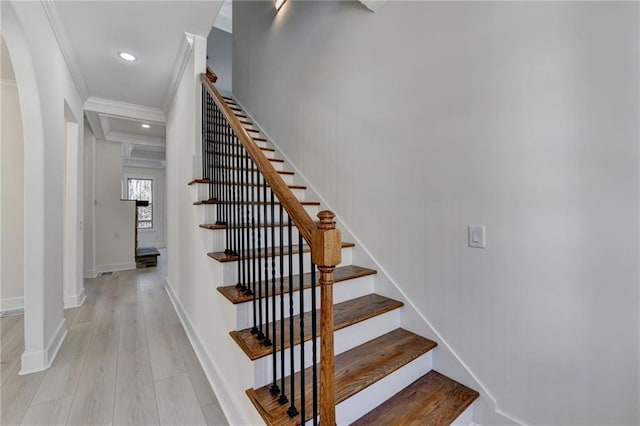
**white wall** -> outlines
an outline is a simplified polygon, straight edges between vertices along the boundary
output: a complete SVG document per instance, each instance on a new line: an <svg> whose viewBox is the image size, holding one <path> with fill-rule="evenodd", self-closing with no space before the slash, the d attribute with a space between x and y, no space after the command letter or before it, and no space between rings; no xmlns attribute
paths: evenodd
<svg viewBox="0 0 640 426"><path fill-rule="evenodd" d="M96 149L96 139L89 125L85 121L84 126L84 224L84 276L88 278L96 277L95 238L95 173L96 161L95 157Z"/></svg>
<svg viewBox="0 0 640 426"><path fill-rule="evenodd" d="M206 38L195 36L193 50L167 117L167 162L166 169L167 191L167 286L188 334L230 424L261 424L262 420L244 393L246 389L253 386L253 365L227 334L236 327L234 307L216 293L215 287L221 284L221 267L205 255L213 249L211 231L198 228L205 219L205 206L193 206L193 202L198 199L197 188L186 183L200 175L201 170L196 159L200 154L200 140L199 105L201 97L199 74L205 71L206 57Z"/></svg>
<svg viewBox="0 0 640 426"><path fill-rule="evenodd" d="M214 71L218 78L215 85L222 92L228 94L232 94L232 34L226 32L216 28L212 28L207 38L207 65Z"/></svg>
<svg viewBox="0 0 640 426"><path fill-rule="evenodd" d="M153 224L153 229L138 229L138 245L141 247L165 247L165 195L166 191L165 176L166 174L164 169L127 167L123 166L122 170L123 174L122 178L125 189L127 177L142 178L150 178L154 179L153 212L154 217Z"/></svg>
<svg viewBox="0 0 640 426"><path fill-rule="evenodd" d="M15 81L3 79L0 82L0 164L0 233L1 237L0 260L0 311L15 309L24 307L24 194L24 150L22 125L18 92ZM8 64L3 63L3 67Z"/></svg>
<svg viewBox="0 0 640 426"><path fill-rule="evenodd" d="M39 2L16 2L2 1L2 29L11 57L20 95L25 151L29 156L24 172L25 197L24 258L29 260L24 270L25 292L25 352L22 357L22 373L44 369L51 363L66 332L63 314L63 247L65 163L65 103L77 123L83 117L83 104L44 11L43 4ZM76 232L80 232L81 223L74 223L72 229ZM78 140L82 140L82 126L78 126Z"/></svg>
<svg viewBox="0 0 640 426"><path fill-rule="evenodd" d="M234 2L234 95L296 165L497 401L498 409L529 424L639 424L639 332L638 39L638 3L390 2L373 15L357 2L295 2L287 2L278 14L270 2ZM467 248L467 224L484 224L487 228L487 249Z"/></svg>
<svg viewBox="0 0 640 426"><path fill-rule="evenodd" d="M96 145L95 190L95 244L96 268L97 272L131 269L135 269L135 201L121 201L122 155L121 144L97 140Z"/></svg>

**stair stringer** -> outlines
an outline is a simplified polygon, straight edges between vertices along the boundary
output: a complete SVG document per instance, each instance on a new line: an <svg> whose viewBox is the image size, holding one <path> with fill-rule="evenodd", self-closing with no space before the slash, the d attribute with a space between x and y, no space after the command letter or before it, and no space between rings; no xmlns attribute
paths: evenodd
<svg viewBox="0 0 640 426"><path fill-rule="evenodd" d="M258 122L236 97L235 101L253 124L269 141L285 161L289 168L295 172L295 182L307 186L307 199L319 200L322 206L331 210L336 214L335 219L337 226L341 231L343 240L353 241L356 245L353 249L352 258L353 262L368 268L376 269L378 273L374 278L374 291L380 295L400 301L405 304L401 311L401 327L439 343L433 354L433 368L439 372L479 392L481 396L468 408L473 408L473 423L480 424L520 425L526 423L501 410L492 394L480 381L469 367L447 342L427 318L408 297L401 287L390 275L382 265L367 249L361 240L353 233L348 225L341 218L339 212L331 208L331 204L321 195L315 187L287 156L285 152L258 123Z"/></svg>

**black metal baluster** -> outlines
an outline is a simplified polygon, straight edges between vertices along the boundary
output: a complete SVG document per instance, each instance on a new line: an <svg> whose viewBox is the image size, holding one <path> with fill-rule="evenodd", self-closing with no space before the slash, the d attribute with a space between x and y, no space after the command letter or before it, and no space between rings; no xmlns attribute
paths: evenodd
<svg viewBox="0 0 640 426"><path fill-rule="evenodd" d="M243 172L245 179L243 190L245 197L243 201L245 220L245 252L246 250L244 266L245 288L246 286L245 295L253 295L253 289L251 284L250 269L250 256L251 252L250 247L250 232L249 197L248 189L249 187L249 176L248 163L244 147L243 146L241 157L242 155Z"/></svg>
<svg viewBox="0 0 640 426"><path fill-rule="evenodd" d="M290 406L287 411L287 414L292 418L299 414L295 404L295 373L294 340L294 321L293 280L293 260L294 262L292 239L292 224L291 217L288 216L287 226L288 230L288 263L289 305L289 339L290 345L289 349L290 355L290 390L291 388Z"/></svg>
<svg viewBox="0 0 640 426"><path fill-rule="evenodd" d="M301 370L300 379L300 407L301 423L303 424L305 420L305 376L304 372L305 360L305 354L304 345L305 341L304 334L304 285L303 281L304 279L303 249L302 251L303 243L302 234L298 231L298 240L299 250L298 254L299 272L299 295L300 339L300 366Z"/></svg>
<svg viewBox="0 0 640 426"><path fill-rule="evenodd" d="M312 385L313 419L313 424L314 426L318 424L318 389L317 366L317 340L318 336L317 331L316 293L316 273L315 275L316 266L312 261L311 266L311 316L312 326L311 324L312 332Z"/></svg>
<svg viewBox="0 0 640 426"><path fill-rule="evenodd" d="M264 285L265 295L264 299L265 319L264 323L265 325L265 339L262 344L267 347L273 345L270 336L269 323L270 319L269 302L269 283L268 274L269 246L273 251L274 245L273 239L270 247L268 243L268 236L267 215L268 211L267 188L267 183L264 177L262 179L263 183L262 187L263 191L263 230L265 243L264 258Z"/></svg>
<svg viewBox="0 0 640 426"><path fill-rule="evenodd" d="M208 175L207 173L206 152L207 147L206 144L206 109L205 105L206 99L206 89L204 85L202 86L201 101L201 153L202 179L206 179Z"/></svg>
<svg viewBox="0 0 640 426"><path fill-rule="evenodd" d="M288 402L288 398L285 394L286 390L285 369L285 336L284 321L285 317L284 310L284 255L283 251L284 247L283 240L283 230L284 226L283 213L283 207L281 203L279 206L280 234L280 256L279 261L280 283L280 351L281 355L280 359L281 363L281 393L278 401L281 406Z"/></svg>
<svg viewBox="0 0 640 426"><path fill-rule="evenodd" d="M242 190L244 187L243 175L241 169L240 151L241 152L240 142L238 138L234 136L234 149L237 155L234 162L235 163L236 185L236 213L238 226L236 231L238 252L237 272L238 276L238 282L235 287L244 292L246 289L244 285L243 259L245 247L244 244L244 230L243 207L242 203L243 199L243 195Z"/></svg>
<svg viewBox="0 0 640 426"><path fill-rule="evenodd" d="M255 182L255 173L254 171L255 165L251 159L249 160L250 174L250 192L251 196L250 199L251 221L251 246L252 250L251 255L251 280L253 288L253 326L251 330L251 334L258 334L258 328L257 303L256 294L258 289L256 288L257 284L257 274L256 263L257 259L256 242L255 204L256 203Z"/></svg>
<svg viewBox="0 0 640 426"><path fill-rule="evenodd" d="M270 389L270 394L278 394L280 390L277 384L277 347L276 324L276 266L275 257L276 253L275 230L275 209L274 194L272 189L270 189L270 207L271 217L270 219L271 223L270 227L271 233L271 267L272 311L273 315L272 328L273 348L272 353L273 383Z"/></svg>
<svg viewBox="0 0 640 426"><path fill-rule="evenodd" d="M228 137L229 127L223 115L222 120L222 145L224 153L225 175L225 203L223 207L225 214L224 223L225 221L225 232L226 248L225 252L228 256L233 254L231 236L231 197L232 171L230 168L230 163L232 159Z"/></svg>
<svg viewBox="0 0 640 426"><path fill-rule="evenodd" d="M233 204L234 190L234 180L232 164L233 160L232 134L232 130L227 122L225 140L227 145L228 159L227 164L228 168L227 169L229 178L228 187L228 204L227 213L228 217L227 222L227 238L230 249L230 255L236 255L235 242L233 236L233 228L235 224L233 216L234 208Z"/></svg>
<svg viewBox="0 0 640 426"><path fill-rule="evenodd" d="M258 256L254 261L257 261L257 273L258 305L258 328L257 339L262 341L265 339L265 335L263 331L263 315L262 282L262 265L260 258L262 246L261 245L261 208L260 173L256 171L256 184L253 190L255 191L256 195L257 220L256 229L258 244L257 248ZM266 250L266 244L265 246L265 252Z"/></svg>

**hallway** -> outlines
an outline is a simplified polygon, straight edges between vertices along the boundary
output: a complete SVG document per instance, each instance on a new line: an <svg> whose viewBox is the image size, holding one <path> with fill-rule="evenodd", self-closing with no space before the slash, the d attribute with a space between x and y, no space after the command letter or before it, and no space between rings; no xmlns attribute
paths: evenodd
<svg viewBox="0 0 640 426"><path fill-rule="evenodd" d="M85 281L87 299L81 307L65 310L68 334L52 366L46 371L24 376L18 375L23 344L23 316L1 318L1 352L0 421L2 425L69 424L86 425L109 424L189 424L226 425L227 421L209 384L176 313L163 287L162 261L159 268L118 272L113 276L107 276Z"/></svg>

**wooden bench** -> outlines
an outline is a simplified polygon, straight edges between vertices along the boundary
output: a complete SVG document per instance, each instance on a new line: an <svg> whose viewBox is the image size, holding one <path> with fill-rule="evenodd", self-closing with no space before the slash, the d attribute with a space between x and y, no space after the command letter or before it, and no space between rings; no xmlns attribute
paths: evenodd
<svg viewBox="0 0 640 426"><path fill-rule="evenodd" d="M136 264L137 268L152 267L157 266L157 258L160 254L155 247L140 247L136 249Z"/></svg>

